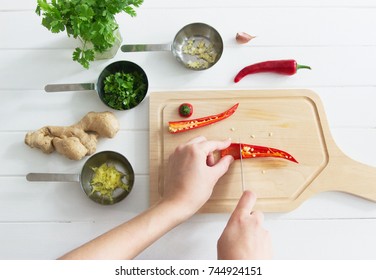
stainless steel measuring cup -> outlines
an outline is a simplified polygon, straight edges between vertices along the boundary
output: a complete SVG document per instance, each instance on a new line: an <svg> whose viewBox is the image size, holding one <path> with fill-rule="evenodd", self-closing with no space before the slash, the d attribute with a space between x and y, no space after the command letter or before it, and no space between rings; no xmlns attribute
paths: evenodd
<svg viewBox="0 0 376 280"><path fill-rule="evenodd" d="M110 205L121 201L130 193L133 187L135 179L133 168L127 159L122 155L116 152L110 151L104 151L95 154L88 159L83 166L80 174L67 174L45 173L31 173L27 174L26 179L32 182L38 181L39 182L43 181L56 182L78 182L85 193L91 200L103 205ZM111 197L103 195L99 192L93 190L91 183L92 178L95 172L94 169L100 167L104 162L110 165L114 165L116 169L124 175L122 179L123 183L128 184L128 190L121 188L116 188Z"/></svg>
<svg viewBox="0 0 376 280"><path fill-rule="evenodd" d="M172 43L166 44L143 44L123 45L120 49L124 52L162 51L171 51L178 61L187 68L194 70L204 70L209 68L216 64L220 58L223 52L223 42L221 37L217 30L210 26L204 23L192 23L183 27L176 35Z"/></svg>

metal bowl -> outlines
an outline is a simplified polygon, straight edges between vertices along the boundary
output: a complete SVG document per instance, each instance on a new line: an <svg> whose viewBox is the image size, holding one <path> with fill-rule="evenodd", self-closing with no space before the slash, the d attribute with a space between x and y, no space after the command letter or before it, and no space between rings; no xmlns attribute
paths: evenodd
<svg viewBox="0 0 376 280"><path fill-rule="evenodd" d="M127 159L122 155L116 152L110 151L104 151L95 154L88 159L85 163L83 167L81 172L80 179L81 186L83 190L88 197L94 201L103 205L110 205L119 202L125 198L131 191L133 187L135 178L133 169L131 165ZM116 170L120 172L125 175L122 180L122 181L128 185L128 191L121 188L116 188L113 192L111 197L101 195L101 192L93 192L93 187L91 184L91 182L95 172L94 169L99 167L104 163L115 166Z"/></svg>
<svg viewBox="0 0 376 280"><path fill-rule="evenodd" d="M218 31L211 26L207 24L203 23L192 23L183 27L176 35L173 41L172 47L172 51L177 60L181 63L187 68L194 70L203 70L208 69L215 65L219 60L223 52L223 42L221 37ZM205 45L204 51L205 49L206 54L210 56L209 60L190 54L185 51L188 45L192 44L193 48L197 48L200 43ZM191 66L195 64L195 67ZM211 50L208 49L209 46Z"/></svg>

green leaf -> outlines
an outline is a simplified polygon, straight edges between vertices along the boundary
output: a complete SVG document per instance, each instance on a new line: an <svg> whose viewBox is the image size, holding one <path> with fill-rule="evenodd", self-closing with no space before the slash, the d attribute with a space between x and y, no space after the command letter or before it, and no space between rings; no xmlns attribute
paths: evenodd
<svg viewBox="0 0 376 280"><path fill-rule="evenodd" d="M73 56L72 56L74 61L78 61L80 59L82 51L80 48L76 48L74 52L73 51Z"/></svg>
<svg viewBox="0 0 376 280"><path fill-rule="evenodd" d="M87 61L94 61L95 55L94 51L92 50L86 50L84 53L84 55Z"/></svg>
<svg viewBox="0 0 376 280"><path fill-rule="evenodd" d="M54 33L58 33L65 30L65 27L61 20L55 20L51 22L50 23L50 30Z"/></svg>
<svg viewBox="0 0 376 280"><path fill-rule="evenodd" d="M51 24L52 18L48 17L46 17L42 19L42 25L45 27L49 30L51 30Z"/></svg>
<svg viewBox="0 0 376 280"><path fill-rule="evenodd" d="M124 12L125 12L131 16L133 17L136 16L136 12L135 11L132 7L128 6L124 8Z"/></svg>
<svg viewBox="0 0 376 280"><path fill-rule="evenodd" d="M93 9L86 4L82 4L78 6L77 6L75 10L79 18L83 21L91 21L95 14Z"/></svg>
<svg viewBox="0 0 376 280"><path fill-rule="evenodd" d="M35 12L36 14L40 16L41 14L41 7L39 6L37 6Z"/></svg>
<svg viewBox="0 0 376 280"><path fill-rule="evenodd" d="M46 12L50 11L50 6L47 2L46 0L37 0L37 10L41 11L45 11Z"/></svg>
<svg viewBox="0 0 376 280"><path fill-rule="evenodd" d="M88 69L90 64L89 62L94 60L94 51L92 50L83 50L79 48L76 48L72 56L73 60L79 62L84 68Z"/></svg>

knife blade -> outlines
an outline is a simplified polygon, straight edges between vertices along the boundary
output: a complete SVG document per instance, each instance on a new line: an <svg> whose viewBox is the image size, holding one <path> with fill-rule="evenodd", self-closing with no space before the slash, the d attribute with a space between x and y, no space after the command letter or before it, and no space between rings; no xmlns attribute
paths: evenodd
<svg viewBox="0 0 376 280"><path fill-rule="evenodd" d="M242 190L244 193L245 189L244 179L243 164L242 147L242 145L240 141L240 138L239 141L239 145L240 161L241 177Z"/></svg>

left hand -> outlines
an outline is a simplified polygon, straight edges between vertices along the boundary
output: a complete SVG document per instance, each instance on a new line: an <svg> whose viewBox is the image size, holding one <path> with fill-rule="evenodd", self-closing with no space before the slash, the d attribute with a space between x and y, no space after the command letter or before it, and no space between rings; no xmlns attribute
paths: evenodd
<svg viewBox="0 0 376 280"><path fill-rule="evenodd" d="M214 151L227 148L231 144L231 140L219 141L209 141L204 137L201 136L193 139L185 144L179 145L169 159L166 176L164 200L176 202L177 207L183 207L187 214L193 214L200 209L211 196L213 189L219 178L225 174L233 160L232 156L227 156L222 158L216 163L213 156Z"/></svg>

